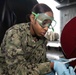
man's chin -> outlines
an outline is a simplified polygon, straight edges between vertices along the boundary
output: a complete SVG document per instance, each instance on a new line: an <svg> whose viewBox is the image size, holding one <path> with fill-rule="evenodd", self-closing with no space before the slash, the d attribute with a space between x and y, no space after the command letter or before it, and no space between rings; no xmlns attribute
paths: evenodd
<svg viewBox="0 0 76 75"><path fill-rule="evenodd" d="M43 35L39 35L38 37L43 38L44 36Z"/></svg>
<svg viewBox="0 0 76 75"><path fill-rule="evenodd" d="M35 35L39 38L43 38L45 36L41 35Z"/></svg>

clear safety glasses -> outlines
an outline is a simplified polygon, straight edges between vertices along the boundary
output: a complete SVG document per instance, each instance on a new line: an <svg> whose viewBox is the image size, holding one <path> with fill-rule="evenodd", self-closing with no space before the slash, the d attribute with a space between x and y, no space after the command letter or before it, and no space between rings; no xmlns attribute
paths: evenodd
<svg viewBox="0 0 76 75"><path fill-rule="evenodd" d="M37 14L33 12L32 13L35 17L35 18L40 25L40 26L44 28L47 27L50 29L52 29L54 32L54 28L56 24L56 22L53 17L48 16L46 13L39 13Z"/></svg>

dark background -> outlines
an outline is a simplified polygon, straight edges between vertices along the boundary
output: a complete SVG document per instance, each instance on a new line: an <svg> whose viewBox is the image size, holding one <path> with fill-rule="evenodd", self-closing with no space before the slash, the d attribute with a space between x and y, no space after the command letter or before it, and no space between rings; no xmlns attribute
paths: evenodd
<svg viewBox="0 0 76 75"><path fill-rule="evenodd" d="M6 30L13 25L17 23L27 22L26 17L27 14L29 14L33 6L38 3L36 0L0 0L0 45L1 43L3 38Z"/></svg>

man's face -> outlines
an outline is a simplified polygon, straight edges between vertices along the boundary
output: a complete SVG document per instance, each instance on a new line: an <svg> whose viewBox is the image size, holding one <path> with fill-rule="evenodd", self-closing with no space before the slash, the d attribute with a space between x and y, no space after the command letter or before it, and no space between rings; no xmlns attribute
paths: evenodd
<svg viewBox="0 0 76 75"><path fill-rule="evenodd" d="M35 20L33 21L35 21L33 25L33 29L36 35L41 37L44 36L48 29L52 21L51 21L50 17L53 17L53 13L51 12L45 12L47 13L41 14L36 18L35 16ZM46 14L46 15L45 16L45 14Z"/></svg>

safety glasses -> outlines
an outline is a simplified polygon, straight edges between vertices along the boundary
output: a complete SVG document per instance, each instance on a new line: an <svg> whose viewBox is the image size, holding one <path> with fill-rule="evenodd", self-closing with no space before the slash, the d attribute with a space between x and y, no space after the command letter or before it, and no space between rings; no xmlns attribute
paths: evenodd
<svg viewBox="0 0 76 75"><path fill-rule="evenodd" d="M31 13L35 16L35 20L37 20L37 21L41 27L46 28L44 27L48 27L48 28L53 30L54 32L54 28L56 24L56 22L53 17L48 16L46 13L39 13L37 14L33 12Z"/></svg>

